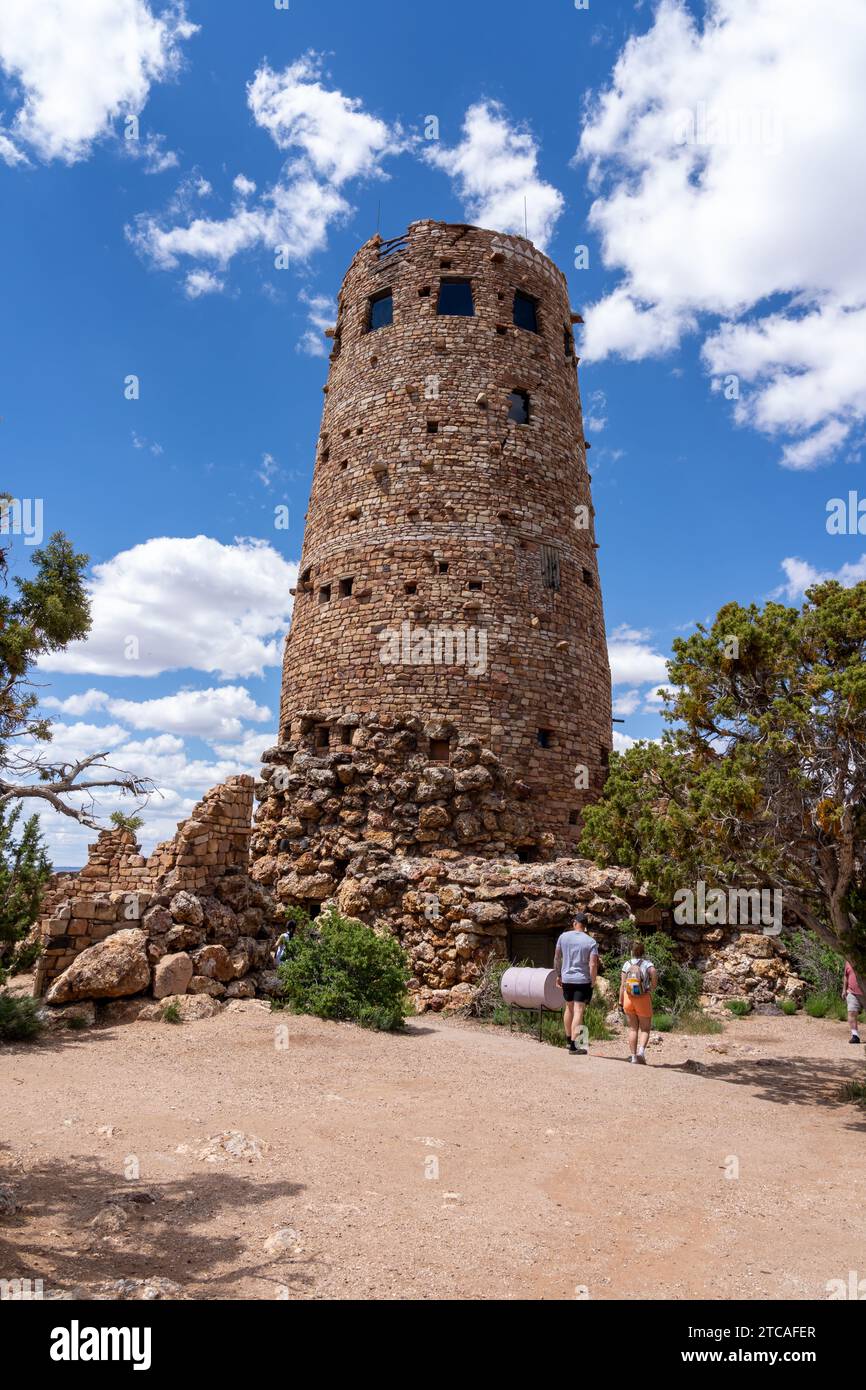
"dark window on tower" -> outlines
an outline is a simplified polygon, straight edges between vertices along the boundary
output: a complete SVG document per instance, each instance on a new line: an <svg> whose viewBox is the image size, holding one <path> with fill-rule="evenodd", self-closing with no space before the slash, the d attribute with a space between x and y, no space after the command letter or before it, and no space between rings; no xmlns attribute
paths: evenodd
<svg viewBox="0 0 866 1390"><path fill-rule="evenodd" d="M385 290L369 299L369 310L367 331L371 332L391 324L393 320L393 299L391 290Z"/></svg>
<svg viewBox="0 0 866 1390"><path fill-rule="evenodd" d="M438 315L455 316L474 316L474 308L471 280L443 280L440 284L437 311Z"/></svg>
<svg viewBox="0 0 866 1390"><path fill-rule="evenodd" d="M449 562L440 561L437 565L437 572L441 575L447 574L449 569Z"/></svg>
<svg viewBox="0 0 866 1390"><path fill-rule="evenodd" d="M537 845L518 845L518 858L521 863L532 863L537 862L539 850Z"/></svg>
<svg viewBox="0 0 866 1390"><path fill-rule="evenodd" d="M301 574L300 581L302 585L309 585L311 578L311 568L307 567Z"/></svg>
<svg viewBox="0 0 866 1390"><path fill-rule="evenodd" d="M513 321L516 326L534 332L538 333L537 300L521 291L516 291L514 296Z"/></svg>
<svg viewBox="0 0 866 1390"><path fill-rule="evenodd" d="M591 571L587 568L582 568L582 575L583 581L588 587L593 587L593 577Z"/></svg>
<svg viewBox="0 0 866 1390"><path fill-rule="evenodd" d="M609 751L607 747L602 746L600 750L600 757L601 765L604 769L609 767Z"/></svg>
<svg viewBox="0 0 866 1390"><path fill-rule="evenodd" d="M439 426L437 421L431 420L427 420L427 433L432 434L438 433Z"/></svg>
<svg viewBox="0 0 866 1390"><path fill-rule="evenodd" d="M560 561L560 554L556 548L545 545L541 547L542 574L544 587L552 590L559 591L561 586Z"/></svg>
<svg viewBox="0 0 866 1390"><path fill-rule="evenodd" d="M328 748L330 743L330 731L329 726L321 725L316 727L315 735L316 748Z"/></svg>
<svg viewBox="0 0 866 1390"><path fill-rule="evenodd" d="M447 762L450 761L450 741L446 739L431 738L429 745L429 756L431 760Z"/></svg>
<svg viewBox="0 0 866 1390"><path fill-rule="evenodd" d="M319 600L320 604L328 603L331 599L331 584L320 586L319 595Z"/></svg>
<svg viewBox="0 0 866 1390"><path fill-rule="evenodd" d="M541 748L548 749L553 746L554 733L552 729L548 728L539 728L537 731L537 740L538 744Z"/></svg>
<svg viewBox="0 0 866 1390"><path fill-rule="evenodd" d="M580 818L580 812L576 810L571 810L569 813L569 817L568 824L571 826L575 826L579 824Z"/></svg>
<svg viewBox="0 0 866 1390"><path fill-rule="evenodd" d="M574 341L573 334L570 328L566 326L564 330L564 347L565 355L568 359L574 355Z"/></svg>
<svg viewBox="0 0 866 1390"><path fill-rule="evenodd" d="M483 591L483 581L475 579L468 580L468 589L471 591Z"/></svg>
<svg viewBox="0 0 866 1390"><path fill-rule="evenodd" d="M404 589L406 594L412 595L417 593L417 583L413 581L405 582Z"/></svg>
<svg viewBox="0 0 866 1390"><path fill-rule="evenodd" d="M345 577L339 580L339 591L340 597L346 597L351 596L353 588L353 577Z"/></svg>
<svg viewBox="0 0 866 1390"><path fill-rule="evenodd" d="M530 397L526 391L517 389L510 392L508 420L520 424L528 424L530 417Z"/></svg>

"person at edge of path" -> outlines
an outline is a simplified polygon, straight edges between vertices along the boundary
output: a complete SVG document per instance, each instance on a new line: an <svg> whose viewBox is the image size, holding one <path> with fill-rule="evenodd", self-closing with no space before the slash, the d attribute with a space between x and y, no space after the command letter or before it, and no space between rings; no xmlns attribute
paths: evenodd
<svg viewBox="0 0 866 1390"><path fill-rule="evenodd" d="M569 1052L575 1055L588 1053L588 1047L577 1044L577 1037L582 1034L586 1006L591 1000L598 970L598 944L584 929L586 915L579 911L575 916L572 927L561 934L557 942L554 960L557 985L561 987L565 998L564 1025Z"/></svg>
<svg viewBox="0 0 866 1390"><path fill-rule="evenodd" d="M629 1037L630 1063L646 1065L645 1049L648 1044L652 1022L652 995L657 985L657 972L653 964L645 956L644 942L638 938L631 943L631 957L622 965L619 999L619 1007L626 1015Z"/></svg>
<svg viewBox="0 0 866 1390"><path fill-rule="evenodd" d="M850 962L846 960L844 968L844 978L842 994L842 998L846 1001L848 1013L848 1021L851 1031L850 1044L860 1044L861 1040L859 1032L859 1017L866 1007L866 992Z"/></svg>

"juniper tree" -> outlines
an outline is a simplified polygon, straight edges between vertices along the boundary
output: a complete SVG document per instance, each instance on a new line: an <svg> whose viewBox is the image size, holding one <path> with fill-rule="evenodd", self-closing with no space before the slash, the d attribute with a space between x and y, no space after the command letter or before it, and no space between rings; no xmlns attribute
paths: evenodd
<svg viewBox="0 0 866 1390"><path fill-rule="evenodd" d="M848 589L831 580L808 590L802 610L770 601L762 608L731 603L723 607L712 624L674 642L664 716L669 726L658 743L641 742L613 757L602 800L585 812L582 849L602 864L625 864L661 902L670 902L675 889L700 880L723 887L765 887L781 890L784 907L825 942L866 970L866 582Z"/></svg>
<svg viewBox="0 0 866 1390"><path fill-rule="evenodd" d="M61 531L32 553L30 574L9 579L10 542L0 543L0 813L25 798L46 802L58 812L92 828L99 828L95 813L95 792L110 788L139 797L151 790L151 782L107 764L108 750L91 754L69 763L50 757L51 723L38 709L38 696L32 681L33 669L41 656L63 650L70 642L84 638L90 630L90 609L83 576L88 557L77 553ZM0 535L8 534L9 498L0 494Z"/></svg>

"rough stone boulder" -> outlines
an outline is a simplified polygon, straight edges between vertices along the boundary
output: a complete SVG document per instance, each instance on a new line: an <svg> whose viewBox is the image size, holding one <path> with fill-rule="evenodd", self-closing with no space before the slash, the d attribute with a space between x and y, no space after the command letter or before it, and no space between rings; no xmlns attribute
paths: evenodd
<svg viewBox="0 0 866 1390"><path fill-rule="evenodd" d="M197 897L186 890L177 893L170 902L169 909L172 917L176 923L183 923L195 927L201 926L204 919L204 913L201 903Z"/></svg>
<svg viewBox="0 0 866 1390"><path fill-rule="evenodd" d="M47 1004L58 1004L86 998L95 999L117 998L136 994L146 989L150 983L151 971L147 956L147 939L144 932L136 928L117 931L104 940L86 948L55 981L45 996Z"/></svg>
<svg viewBox="0 0 866 1390"><path fill-rule="evenodd" d="M189 955L183 952L163 956L155 968L153 990L154 997L159 1000L168 996L185 994L193 975L193 964Z"/></svg>
<svg viewBox="0 0 866 1390"><path fill-rule="evenodd" d="M172 1006L176 1008L181 1022L191 1022L211 1017L219 1013L222 1006L214 999L205 994L184 994L165 997L158 1001L144 1006L138 1016L138 1021L159 1021L163 1019L166 1009Z"/></svg>

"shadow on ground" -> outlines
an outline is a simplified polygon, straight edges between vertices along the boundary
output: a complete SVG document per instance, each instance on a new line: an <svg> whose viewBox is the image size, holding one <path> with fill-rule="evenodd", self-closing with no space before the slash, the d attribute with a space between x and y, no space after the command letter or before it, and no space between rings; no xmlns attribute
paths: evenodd
<svg viewBox="0 0 866 1390"><path fill-rule="evenodd" d="M866 1079L864 1067L821 1059L787 1057L695 1063L691 1058L680 1064L667 1063L655 1064L656 1068L688 1073L700 1078L749 1087L757 1097L775 1104L850 1110L845 1126L866 1133L866 1110L852 1104L844 1091L851 1081Z"/></svg>
<svg viewBox="0 0 866 1390"><path fill-rule="evenodd" d="M248 1248L252 1241L260 1252L262 1240L243 1229L251 1210L273 1199L296 1199L305 1185L288 1181L253 1182L221 1165L171 1181L148 1184L119 1181L117 1172L86 1159L46 1162L20 1176L12 1169L0 1170L0 1176L14 1185L19 1206L16 1214L0 1219L0 1278L42 1278L46 1292L80 1289L83 1297L92 1296L96 1287L120 1280L170 1279L187 1297L232 1299L240 1281L254 1278L273 1285L272 1296L263 1289L259 1297L278 1297L281 1286L291 1298L316 1282L312 1260L288 1251L256 1255ZM103 1287L100 1296L116 1296ZM138 1200L150 1192L154 1201Z"/></svg>

